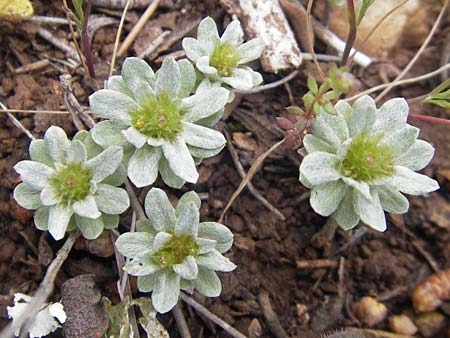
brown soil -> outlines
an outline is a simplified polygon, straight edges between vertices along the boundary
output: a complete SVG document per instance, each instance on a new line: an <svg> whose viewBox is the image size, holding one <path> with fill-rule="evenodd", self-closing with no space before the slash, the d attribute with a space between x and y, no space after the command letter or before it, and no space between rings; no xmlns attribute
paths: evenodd
<svg viewBox="0 0 450 338"><path fill-rule="evenodd" d="M286 221L281 221L246 190L237 199L224 221L235 234L235 244L227 256L239 266L235 272L220 274L223 285L222 297L210 300L195 293L195 298L211 311L245 334L255 338L261 329L261 337L274 337L264 316L259 300L262 293L267 291L272 307L289 337L318 337L324 333L349 326L364 327L355 317L352 308L361 297L369 295L380 298L387 307L390 315L405 313L414 316L410 295L415 286L431 274L430 259L442 269L450 269L450 157L450 135L448 126L410 121L422 129L421 136L436 147L435 157L425 173L439 181L441 189L427 197L410 197L411 209L406 215L388 217L388 231L380 233L369 230L361 236L360 229L347 233L339 229L334 233L323 231L326 220L312 212L305 194L307 190L298 181L298 165L302 157L291 151L278 151L267 159L252 181L263 196L286 216ZM6 308L15 292L32 294L42 280L46 265L62 243L55 243L33 227L32 214L18 206L10 195L19 178L12 168L18 161L27 158L29 139L10 123L6 115L1 113L0 121L0 324L7 324ZM64 71L73 75L74 92L81 105L87 105L87 98L93 91L81 68L75 70L67 68L61 61L66 59L65 54L35 34L38 27L30 23L15 24L0 22L0 100L11 109L48 110L65 110L58 76ZM234 137L241 164L248 169L254 159L283 136L274 121L290 103L284 86L259 94L245 96L222 126ZM185 187L182 191L170 191L174 199L191 188L208 195L201 208L202 220L216 220L241 180L227 149L215 158L205 161L200 167L199 184ZM211 15L223 22L226 12L217 4L207 1L190 2L165 0L129 53L135 55L164 30L183 30L201 16ZM98 245L78 243L57 278L57 290L67 278L87 273L94 273L104 295L117 302L115 283L118 278L114 258L99 258L98 248L110 245L107 240ZM379 84L392 65L402 69L417 49L399 49L386 63L375 64L365 70L354 67L354 73L362 85ZM98 29L93 39L98 85L106 78L117 29L110 26ZM24 126L39 138L50 124L61 125L70 135L76 131L68 115L32 114L15 114ZM450 27L449 16L410 75L418 75L438 67L441 49ZM226 333L184 306L184 311L193 337L227 337ZM431 81L391 91L390 95L410 98L429 92L437 83ZM37 0L32 2L38 15L64 17L60 2ZM314 67L306 63L302 74L289 84L297 104L305 91L306 74ZM413 113L450 118L448 110L415 103L411 108ZM337 262L333 268L298 269L296 261L326 259ZM51 63L42 70L16 75L14 69L48 57ZM180 39L171 45L165 44L150 56L152 66L158 67L157 58L181 48ZM67 26L46 26L54 35L68 43L71 39ZM175 323L170 314L161 317L172 337L179 337ZM125 35L143 11L131 11L125 30ZM432 337L448 337L447 325ZM450 322L448 304L439 311ZM385 319L374 328L389 330ZM263 74L267 83L277 79L273 74ZM319 52L326 52L324 45L319 45Z"/></svg>

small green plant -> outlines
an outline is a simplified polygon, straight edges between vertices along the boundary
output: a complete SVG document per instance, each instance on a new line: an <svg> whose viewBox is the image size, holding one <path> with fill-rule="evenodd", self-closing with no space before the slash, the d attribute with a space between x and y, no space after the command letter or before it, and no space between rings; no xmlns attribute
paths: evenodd
<svg viewBox="0 0 450 338"><path fill-rule="evenodd" d="M303 143L307 154L300 165L300 180L304 185L312 190L310 200L312 208L322 216L333 216L343 229L348 230L356 226L360 220L367 225L379 231L386 231L386 222L383 210L395 214L405 213L408 209L409 203L402 193L417 195L425 194L436 190L440 187L436 181L415 171L423 169L433 157L434 149L430 144L422 140L417 140L419 129L407 124L408 105L404 99L399 98L388 101L377 109L373 100L368 96L363 96L351 106L344 101L339 101L334 107L336 114L332 115L323 110L312 123L312 132L304 137Z"/></svg>
<svg viewBox="0 0 450 338"><path fill-rule="evenodd" d="M217 297L221 291L221 282L214 271L222 271L226 272L234 270L236 266L221 254L231 248L233 241L233 235L229 229L221 224L213 222L199 222L200 199L196 193L192 191L182 195L175 210L170 203L165 192L161 189L151 188L145 200L145 211L148 218L137 221L137 232L122 234L117 240L115 244L118 250L125 256L131 258L130 262L125 265L124 269L130 274L138 277L137 285L141 292L152 292L152 302L155 309L161 313L165 313L174 307L178 301L180 289L187 290L197 289L201 293L208 297Z"/></svg>
<svg viewBox="0 0 450 338"><path fill-rule="evenodd" d="M104 147L114 144L123 147L127 163L128 177L138 187L151 185L156 179L159 171L164 182L171 187L180 188L185 182L196 183L198 176L196 166L201 160L215 155L222 150L226 142L224 137L220 132L209 128L211 121L216 121L216 115L220 117L229 94L227 90L213 85L207 80L203 81L192 96L196 80L195 70L188 60L175 61L172 57L165 59L160 69L155 73L145 61L137 58L127 58L123 64L121 76L113 76L108 80L107 89L100 90L90 96L91 109L96 116L108 119L97 124L91 131L94 141Z"/></svg>
<svg viewBox="0 0 450 338"><path fill-rule="evenodd" d="M443 108L450 109L450 80L447 80L434 89L422 102L439 106Z"/></svg>
<svg viewBox="0 0 450 338"><path fill-rule="evenodd" d="M198 70L206 77L213 81L221 83L234 89L243 90L247 90L261 83L262 79L261 75L244 65L259 58L265 46L262 39L256 38L243 43L243 33L239 20L234 20L229 24L221 37L219 37L217 27L215 21L211 18L207 16L199 25L197 35L197 39L191 38L184 38L182 42L186 55L195 65Z"/></svg>
<svg viewBox="0 0 450 338"><path fill-rule="evenodd" d="M20 175L23 182L14 189L14 197L21 207L32 210L37 209L35 220L36 227L41 230L48 230L55 240L59 240L63 238L66 232L78 228L86 239L96 239L105 228L109 229L117 226L119 221L119 214L123 213L129 206L129 199L126 191L118 187L125 179L122 163L122 148L115 146L103 150L93 143L87 132L79 132L72 141L68 140L65 133L61 128L52 126L46 132L43 140L33 140L30 145L30 161L22 161L16 164L15 169Z"/></svg>

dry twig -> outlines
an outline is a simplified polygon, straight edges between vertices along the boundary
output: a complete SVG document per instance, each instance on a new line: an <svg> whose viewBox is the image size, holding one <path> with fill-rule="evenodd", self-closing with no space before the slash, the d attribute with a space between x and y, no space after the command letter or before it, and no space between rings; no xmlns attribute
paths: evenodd
<svg viewBox="0 0 450 338"><path fill-rule="evenodd" d="M35 138L28 129L26 129L18 119L10 113L6 106L1 103L0 101L0 106L2 109L2 111L6 112L6 113L8 117L14 125L24 133L29 139L34 140Z"/></svg>
<svg viewBox="0 0 450 338"><path fill-rule="evenodd" d="M150 18L156 10L160 1L161 0L153 0L146 10L125 39L120 47L118 52L118 56L123 56L127 51L136 38L139 33Z"/></svg>
<svg viewBox="0 0 450 338"><path fill-rule="evenodd" d="M280 338L288 338L287 334L282 327L278 317L274 310L272 308L270 301L269 294L265 291L261 291L258 296L258 301L260 305L267 325L275 337Z"/></svg>
<svg viewBox="0 0 450 338"><path fill-rule="evenodd" d="M189 296L185 293L181 291L180 297L184 302L191 306L200 314L204 316L226 331L231 337L236 338L248 338L241 333L229 324L221 319L217 316L209 311L209 310Z"/></svg>
<svg viewBox="0 0 450 338"><path fill-rule="evenodd" d="M179 329L180 336L183 338L192 338L182 310L181 304L180 300L172 310L175 320Z"/></svg>
<svg viewBox="0 0 450 338"><path fill-rule="evenodd" d="M222 223L224 216L235 200L243 189L252 178L256 172L259 168L259 167L268 155L269 155L274 151L281 145L284 143L284 139L275 144L264 153L258 157L250 168L245 178L241 182L239 186L233 194L230 199L223 211L219 219L219 223Z"/></svg>
<svg viewBox="0 0 450 338"><path fill-rule="evenodd" d="M299 269L314 269L331 268L335 268L339 265L336 261L327 259L316 259L314 260L297 260L296 263L296 267Z"/></svg>
<svg viewBox="0 0 450 338"><path fill-rule="evenodd" d="M283 221L287 218L275 207L261 195L259 191L255 188L251 182L248 182L247 186L249 190L255 198L259 200L264 206L276 215ZM223 130L225 136L227 140L227 146L234 163L238 172L243 180L247 174L239 160L238 155L234 146L227 131Z"/></svg>

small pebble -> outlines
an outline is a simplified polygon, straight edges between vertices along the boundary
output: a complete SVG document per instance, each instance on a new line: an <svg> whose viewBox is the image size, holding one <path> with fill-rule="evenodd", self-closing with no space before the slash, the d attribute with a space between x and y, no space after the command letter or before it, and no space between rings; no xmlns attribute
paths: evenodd
<svg viewBox="0 0 450 338"><path fill-rule="evenodd" d="M387 313L387 309L385 305L378 302L375 298L366 296L361 299L359 303L357 303L354 307L355 314L358 319L369 327L371 327L383 321L386 317Z"/></svg>
<svg viewBox="0 0 450 338"><path fill-rule="evenodd" d="M389 326L392 331L396 333L408 335L414 335L418 330L418 329L411 319L407 316L403 314L399 315L389 317Z"/></svg>

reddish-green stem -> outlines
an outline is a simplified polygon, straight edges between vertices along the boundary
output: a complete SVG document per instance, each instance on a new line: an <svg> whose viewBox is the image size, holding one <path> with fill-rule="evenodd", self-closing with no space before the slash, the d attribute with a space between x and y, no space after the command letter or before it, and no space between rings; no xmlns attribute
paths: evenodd
<svg viewBox="0 0 450 338"><path fill-rule="evenodd" d="M341 62L342 65L346 65L348 61L349 55L350 53L356 38L357 29L356 16L355 11L354 0L347 0L347 12L349 24L349 30L345 47L342 57Z"/></svg>
<svg viewBox="0 0 450 338"><path fill-rule="evenodd" d="M413 114L409 114L408 117L408 119L413 120L429 122L435 124L443 124L450 125L450 120L442 118L434 117L430 116Z"/></svg>

